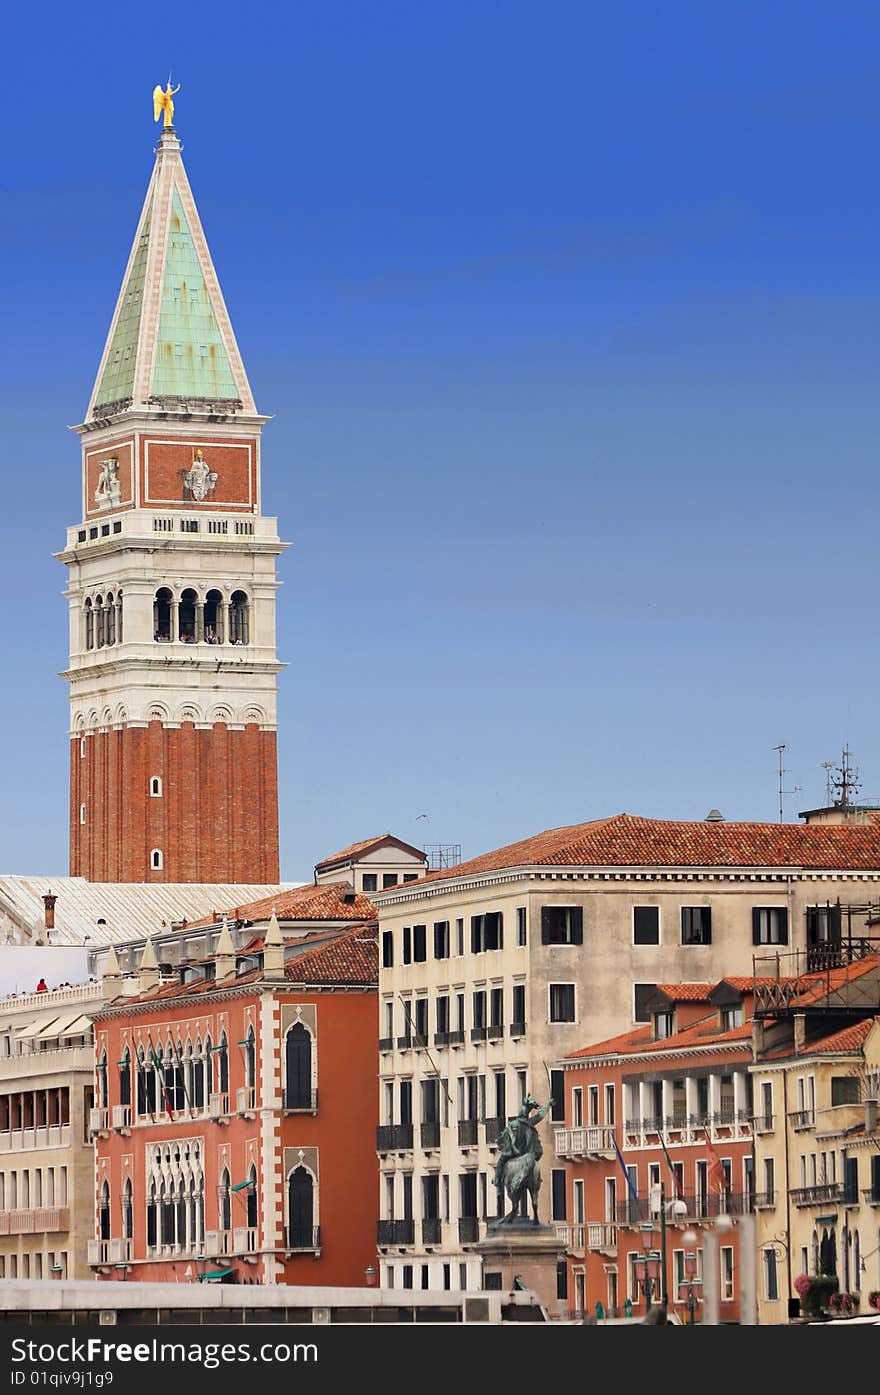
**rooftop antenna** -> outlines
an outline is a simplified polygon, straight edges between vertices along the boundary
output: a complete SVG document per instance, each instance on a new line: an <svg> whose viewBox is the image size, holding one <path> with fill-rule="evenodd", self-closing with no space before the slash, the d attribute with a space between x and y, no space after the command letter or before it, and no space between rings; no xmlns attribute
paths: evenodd
<svg viewBox="0 0 880 1395"><path fill-rule="evenodd" d="M837 767L833 767L837 778L831 778L830 782L835 796L833 800L834 807L847 808L852 804L853 798L859 791L860 787L859 769L852 764L852 754L849 750L848 746L844 746L841 755L841 764Z"/></svg>
<svg viewBox="0 0 880 1395"><path fill-rule="evenodd" d="M821 762L821 767L826 771L826 794L825 799L826 807L831 806L833 799L833 788L831 772L834 768L834 762L830 761Z"/></svg>
<svg viewBox="0 0 880 1395"><path fill-rule="evenodd" d="M783 753L786 748L786 743L781 743L773 748L778 753L778 794L779 822L784 823L784 795L800 792L801 787L794 786L790 789L784 789L784 774L789 773L783 764Z"/></svg>

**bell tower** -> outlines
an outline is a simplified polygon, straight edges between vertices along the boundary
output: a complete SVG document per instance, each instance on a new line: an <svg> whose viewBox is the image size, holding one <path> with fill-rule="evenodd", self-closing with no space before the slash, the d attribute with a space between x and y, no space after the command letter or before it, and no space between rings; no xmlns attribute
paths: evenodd
<svg viewBox="0 0 880 1395"><path fill-rule="evenodd" d="M85 420L76 430L82 439L82 521L69 530L60 559L67 565L70 620L70 795L70 873L95 881L273 883L279 879L275 679L280 669L275 644L276 558L286 545L279 540L276 521L261 512L261 416L257 411L181 157L177 133L167 124L160 134L153 170Z"/></svg>

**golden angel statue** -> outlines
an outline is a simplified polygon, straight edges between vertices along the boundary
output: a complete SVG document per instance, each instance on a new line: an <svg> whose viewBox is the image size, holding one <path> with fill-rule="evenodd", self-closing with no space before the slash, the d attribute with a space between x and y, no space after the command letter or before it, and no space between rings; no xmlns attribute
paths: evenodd
<svg viewBox="0 0 880 1395"><path fill-rule="evenodd" d="M160 85L156 86L153 93L154 115L154 120L159 121L160 113L164 112L164 119L163 128L173 127L173 120L174 108L173 97L180 89L180 84L172 90L170 78L166 90L162 89Z"/></svg>

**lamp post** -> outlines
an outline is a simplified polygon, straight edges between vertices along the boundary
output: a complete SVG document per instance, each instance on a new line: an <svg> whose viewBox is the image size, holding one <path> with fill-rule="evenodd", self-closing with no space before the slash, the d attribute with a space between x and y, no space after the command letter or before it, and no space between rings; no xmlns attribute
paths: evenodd
<svg viewBox="0 0 880 1395"><path fill-rule="evenodd" d="M650 1310L654 1292L660 1276L661 1264L661 1257L659 1251L652 1249L635 1259L633 1264L636 1280L643 1290L646 1300L647 1309Z"/></svg>
<svg viewBox="0 0 880 1395"><path fill-rule="evenodd" d="M377 1268L371 1264L366 1267L364 1271L365 1282L367 1287L375 1287L377 1276Z"/></svg>
<svg viewBox="0 0 880 1395"><path fill-rule="evenodd" d="M701 1287L702 1281L696 1277L697 1271L697 1258L695 1250L689 1249L684 1253L684 1268L685 1278L679 1287L686 1290L686 1300L689 1316L689 1325L695 1325L695 1311L698 1297L695 1293L696 1288ZM696 1241L696 1235L692 1231L685 1234L693 1235Z"/></svg>

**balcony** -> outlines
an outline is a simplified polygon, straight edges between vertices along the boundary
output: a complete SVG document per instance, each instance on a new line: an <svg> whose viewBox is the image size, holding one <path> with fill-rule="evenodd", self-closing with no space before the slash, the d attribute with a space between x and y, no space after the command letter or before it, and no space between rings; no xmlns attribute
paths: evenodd
<svg viewBox="0 0 880 1395"><path fill-rule="evenodd" d="M795 1111L788 1114L788 1119L792 1129L795 1131L800 1131L810 1129L815 1126L815 1113L814 1109L805 1109L803 1110Z"/></svg>
<svg viewBox="0 0 880 1395"><path fill-rule="evenodd" d="M397 1037L397 1046L399 1050L407 1050L411 1048L412 1044L412 1036L408 1033Z"/></svg>
<svg viewBox="0 0 880 1395"><path fill-rule="evenodd" d="M490 1118L484 1119L485 1140L488 1146L495 1147L499 1136L506 1126L506 1119L503 1115Z"/></svg>
<svg viewBox="0 0 880 1395"><path fill-rule="evenodd" d="M210 1094L209 1107L209 1116L218 1123L227 1124L229 1113L229 1097L227 1092L219 1092Z"/></svg>
<svg viewBox="0 0 880 1395"><path fill-rule="evenodd" d="M774 1114L764 1114L762 1115L756 1115L753 1120L753 1130L756 1135L772 1132L774 1127Z"/></svg>
<svg viewBox="0 0 880 1395"><path fill-rule="evenodd" d="M63 1124L39 1125L7 1130L0 1133L0 1152L19 1152L45 1148L69 1147L70 1141L70 1123Z"/></svg>
<svg viewBox="0 0 880 1395"><path fill-rule="evenodd" d="M252 1086L242 1086L236 1090L236 1113L241 1117L255 1119L256 1097L256 1088Z"/></svg>
<svg viewBox="0 0 880 1395"><path fill-rule="evenodd" d="M377 1224L377 1246L413 1246L415 1226L413 1219L407 1220L379 1220Z"/></svg>
<svg viewBox="0 0 880 1395"><path fill-rule="evenodd" d="M87 1244L87 1263L93 1267L108 1265L119 1265L131 1262L133 1241L129 1238L115 1238L111 1239L90 1239Z"/></svg>
<svg viewBox="0 0 880 1395"><path fill-rule="evenodd" d="M286 1095L284 1099L283 1109L285 1113L315 1113L318 1108L318 1089L311 1089L306 1091L300 1091Z"/></svg>
<svg viewBox="0 0 880 1395"><path fill-rule="evenodd" d="M470 1036L471 1042L481 1042L487 1039L488 1028L484 1025L480 1026L476 1026L471 1029Z"/></svg>
<svg viewBox="0 0 880 1395"><path fill-rule="evenodd" d="M412 1044L415 1049L425 1049L428 1045L428 1033L418 1033L418 1032L413 1035Z"/></svg>
<svg viewBox="0 0 880 1395"><path fill-rule="evenodd" d="M459 1122L457 1127L458 1143L460 1147L469 1147L477 1145L478 1125L477 1120L464 1120Z"/></svg>
<svg viewBox="0 0 880 1395"><path fill-rule="evenodd" d="M129 1133L131 1129L132 1119L132 1109L130 1104L126 1105L116 1105L112 1106L111 1115L111 1126L113 1130L123 1134Z"/></svg>
<svg viewBox="0 0 880 1395"><path fill-rule="evenodd" d="M428 1122L423 1122L420 1126L420 1144L423 1149L435 1149L439 1147L440 1141L440 1125L439 1121L432 1121Z"/></svg>
<svg viewBox="0 0 880 1395"><path fill-rule="evenodd" d="M310 1228L292 1227L288 1228L286 1238L287 1242L286 1249L287 1253L298 1252L310 1252L318 1254L321 1249L321 1233L320 1226Z"/></svg>
<svg viewBox="0 0 880 1395"><path fill-rule="evenodd" d="M511 1022L509 1029L509 1033L512 1038L520 1038L526 1035L526 1023L521 1021L522 1022Z"/></svg>
<svg viewBox="0 0 880 1395"><path fill-rule="evenodd" d="M29 1209L20 1209L0 1212L0 1236L65 1232L69 1230L70 1220L70 1212L67 1206L60 1207L41 1207Z"/></svg>
<svg viewBox="0 0 880 1395"><path fill-rule="evenodd" d="M776 1204L776 1193L774 1189L769 1191L756 1192L753 1197L753 1210L773 1209Z"/></svg>
<svg viewBox="0 0 880 1395"><path fill-rule="evenodd" d="M837 1203L842 1202L842 1189L839 1183L826 1183L799 1188L793 1188L788 1191L793 1205L811 1207L818 1204Z"/></svg>
<svg viewBox="0 0 880 1395"><path fill-rule="evenodd" d="M435 1046L444 1046L449 1044L450 1033L447 1031L438 1031L434 1033L433 1042Z"/></svg>
<svg viewBox="0 0 880 1395"><path fill-rule="evenodd" d="M413 1124L391 1124L378 1127L376 1133L376 1144L377 1152L382 1153L398 1150L410 1150L413 1146Z"/></svg>
<svg viewBox="0 0 880 1395"><path fill-rule="evenodd" d="M205 1235L205 1252L207 1256L214 1257L224 1256L231 1253L232 1241L231 1231L219 1230L217 1231L207 1231Z"/></svg>
<svg viewBox="0 0 880 1395"><path fill-rule="evenodd" d="M880 1188L874 1187L863 1189L862 1194L863 1199L866 1204L874 1206L880 1206Z"/></svg>
<svg viewBox="0 0 880 1395"><path fill-rule="evenodd" d="M575 1253L583 1254L584 1249L585 1229L583 1224L570 1225L557 1223L555 1227L557 1239L564 1243L567 1249Z"/></svg>
<svg viewBox="0 0 880 1395"><path fill-rule="evenodd" d="M591 1252L598 1253L616 1253L617 1245L617 1226L611 1222L592 1222L587 1225L586 1230L587 1249ZM583 1234L583 1227L574 1227L580 1229Z"/></svg>
<svg viewBox="0 0 880 1395"><path fill-rule="evenodd" d="M421 1225L421 1231L422 1243L424 1247L441 1244L441 1231L442 1223L439 1218L427 1218L422 1220Z"/></svg>
<svg viewBox="0 0 880 1395"><path fill-rule="evenodd" d="M458 1225L459 1240L461 1244L475 1243L479 1238L480 1221L478 1217L467 1216L459 1218Z"/></svg>
<svg viewBox="0 0 880 1395"><path fill-rule="evenodd" d="M384 1037L379 1039L379 1048L380 1052L383 1052L392 1050L394 1046L394 1040L393 1035L389 1037Z"/></svg>
<svg viewBox="0 0 880 1395"><path fill-rule="evenodd" d="M258 1237L256 1228L244 1226L246 1227L236 1227L233 1232L233 1253L241 1255L252 1255L257 1251Z"/></svg>
<svg viewBox="0 0 880 1395"><path fill-rule="evenodd" d="M558 1158L600 1157L614 1154L614 1128L605 1126L590 1126L586 1127L554 1129L554 1146Z"/></svg>
<svg viewBox="0 0 880 1395"><path fill-rule="evenodd" d="M108 1109L105 1107L91 1107L89 1113L89 1130L90 1134L102 1137L108 1136Z"/></svg>
<svg viewBox="0 0 880 1395"><path fill-rule="evenodd" d="M487 1035L489 1040L493 1040L502 1039L504 1035L504 1030L503 1023L490 1023L487 1030Z"/></svg>

